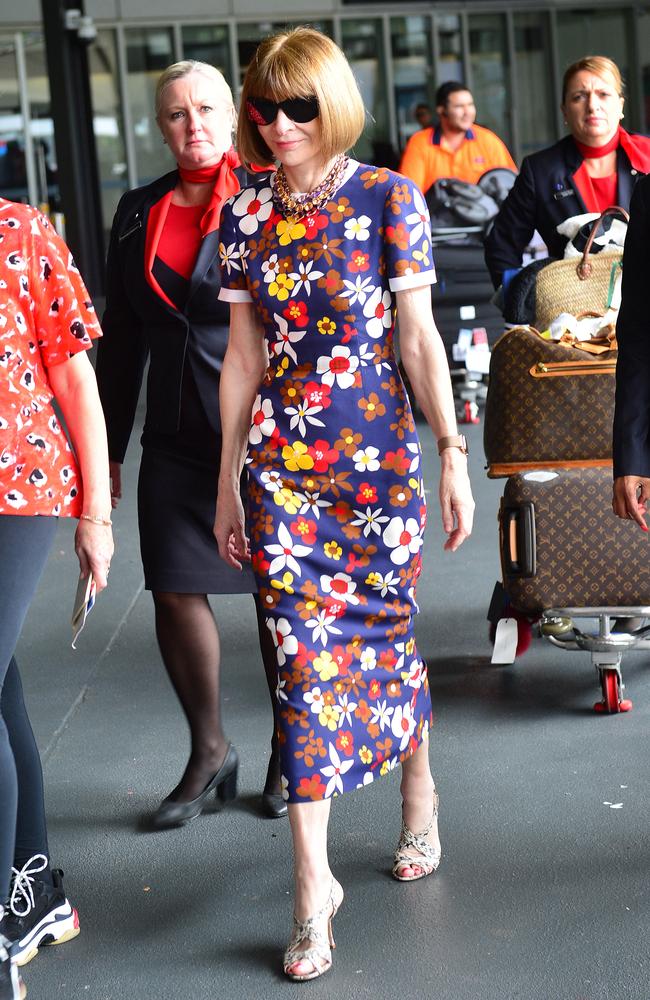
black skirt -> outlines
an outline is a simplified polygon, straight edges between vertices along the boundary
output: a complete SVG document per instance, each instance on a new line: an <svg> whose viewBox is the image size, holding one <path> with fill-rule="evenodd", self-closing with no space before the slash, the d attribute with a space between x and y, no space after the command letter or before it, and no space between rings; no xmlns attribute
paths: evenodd
<svg viewBox="0 0 650 1000"><path fill-rule="evenodd" d="M225 594L253 593L257 589L250 566L246 564L241 572L231 568L220 558L213 533L219 466L219 454L209 461L176 447L163 447L145 434L138 486L138 512L141 553L147 590L176 593Z"/></svg>

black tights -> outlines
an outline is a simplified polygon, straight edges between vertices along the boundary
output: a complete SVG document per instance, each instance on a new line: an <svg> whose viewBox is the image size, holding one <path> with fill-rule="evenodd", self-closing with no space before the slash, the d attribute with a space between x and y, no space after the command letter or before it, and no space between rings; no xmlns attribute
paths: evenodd
<svg viewBox="0 0 650 1000"><path fill-rule="evenodd" d="M172 800L188 801L198 796L223 762L229 744L222 727L220 696L220 645L218 629L206 595L157 592L153 593L157 639L164 664L189 724L191 739L190 758L180 782L169 796ZM275 717L277 673L277 659L271 635L264 622L264 615L255 596L260 648ZM277 725L275 725L266 789L279 792L280 770L277 742Z"/></svg>

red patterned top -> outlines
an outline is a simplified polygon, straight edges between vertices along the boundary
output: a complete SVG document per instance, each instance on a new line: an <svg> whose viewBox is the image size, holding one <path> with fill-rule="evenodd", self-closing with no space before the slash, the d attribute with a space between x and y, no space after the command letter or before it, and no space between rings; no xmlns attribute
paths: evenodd
<svg viewBox="0 0 650 1000"><path fill-rule="evenodd" d="M0 514L79 516L82 508L81 485L75 457L52 407L53 394L48 378L48 369L91 347L91 338L102 335L92 304L69 250L44 216L34 208L0 199Z"/></svg>

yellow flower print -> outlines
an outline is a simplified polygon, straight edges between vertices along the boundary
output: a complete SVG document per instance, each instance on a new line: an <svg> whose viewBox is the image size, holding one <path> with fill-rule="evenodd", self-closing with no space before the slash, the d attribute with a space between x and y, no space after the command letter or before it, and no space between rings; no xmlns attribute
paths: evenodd
<svg viewBox="0 0 650 1000"><path fill-rule="evenodd" d="M326 335L331 335L335 333L336 329L336 323L328 317L324 317L316 322L319 333Z"/></svg>
<svg viewBox="0 0 650 1000"><path fill-rule="evenodd" d="M407 656L411 656L415 648L415 641L414 637L411 637L406 644L405 648L405 652Z"/></svg>
<svg viewBox="0 0 650 1000"><path fill-rule="evenodd" d="M287 571L282 576L281 580L275 579L271 579L270 583L271 587L277 590L283 590L290 595L295 594L292 585L294 579L293 574Z"/></svg>
<svg viewBox="0 0 650 1000"><path fill-rule="evenodd" d="M281 246L286 246L293 241L302 239L306 233L306 228L303 223L293 220L281 220L276 227L276 233L279 238L279 242Z"/></svg>
<svg viewBox="0 0 650 1000"><path fill-rule="evenodd" d="M314 464L314 458L308 454L308 447L304 442L296 441L291 445L286 445L283 447L282 456L285 466L289 471L296 472L300 470L307 470L313 468Z"/></svg>
<svg viewBox="0 0 650 1000"><path fill-rule="evenodd" d="M337 676L339 672L337 663L328 651L323 651L320 655L315 658L313 662L314 669L318 672L321 681L326 682Z"/></svg>
<svg viewBox="0 0 650 1000"><path fill-rule="evenodd" d="M269 284L268 289L269 294L278 298L279 301L287 301L295 283L291 277L285 273L281 273L276 276L276 279Z"/></svg>
<svg viewBox="0 0 650 1000"><path fill-rule="evenodd" d="M341 558L343 550L341 546L335 541L333 540L325 544L324 549L325 555L329 558L337 561Z"/></svg>
<svg viewBox="0 0 650 1000"><path fill-rule="evenodd" d="M364 765L368 765L372 762L373 758L373 754L365 744L359 751L359 756L361 760Z"/></svg>
<svg viewBox="0 0 650 1000"><path fill-rule="evenodd" d="M340 712L338 706L326 705L320 713L319 716L319 723L334 733L337 729Z"/></svg>
<svg viewBox="0 0 650 1000"><path fill-rule="evenodd" d="M385 759L382 763L380 770L380 775L383 776L389 772L390 768L390 763L388 759Z"/></svg>
<svg viewBox="0 0 650 1000"><path fill-rule="evenodd" d="M381 575L375 572L370 572L366 578L365 583L368 585L373 586L381 582Z"/></svg>
<svg viewBox="0 0 650 1000"><path fill-rule="evenodd" d="M288 368L289 364L289 358L285 356L279 363L277 368L275 372L275 378L283 378L285 373Z"/></svg>
<svg viewBox="0 0 650 1000"><path fill-rule="evenodd" d="M286 513L291 516L296 515L300 506L300 502L296 499L292 490L287 487L284 487L273 494L273 498L276 505L283 507Z"/></svg>
<svg viewBox="0 0 650 1000"><path fill-rule="evenodd" d="M413 256L415 260L419 261L427 267L430 263L430 259L428 255L429 245L428 241L426 239L422 245L422 250L413 250Z"/></svg>

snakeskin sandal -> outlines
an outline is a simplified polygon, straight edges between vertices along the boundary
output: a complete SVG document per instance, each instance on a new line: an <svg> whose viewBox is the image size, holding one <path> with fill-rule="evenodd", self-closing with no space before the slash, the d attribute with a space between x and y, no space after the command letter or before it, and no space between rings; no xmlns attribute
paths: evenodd
<svg viewBox="0 0 650 1000"><path fill-rule="evenodd" d="M396 880L406 882L414 881L427 876L435 872L440 864L441 856L441 849L433 847L426 839L438 817L439 798L438 793L434 791L433 804L433 815L426 829L418 834L413 833L403 821L398 846L395 852L392 874ZM421 869L421 873L407 876L401 874L403 869L414 867ZM422 857L418 858L413 855L414 850Z"/></svg>
<svg viewBox="0 0 650 1000"><path fill-rule="evenodd" d="M335 946L332 930L332 921L342 903L344 895L342 887L333 876L328 900L325 905L318 913L304 921L298 921L294 914L292 935L288 946L284 954L283 966L285 975L294 981L307 981L320 977L332 967L332 958L331 951ZM310 962L313 967L312 971L301 973L293 973L291 967L303 962ZM308 940L312 942L310 948L302 949L299 945Z"/></svg>

